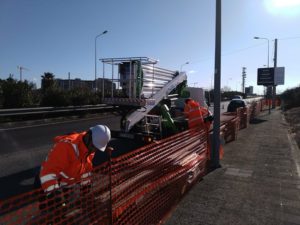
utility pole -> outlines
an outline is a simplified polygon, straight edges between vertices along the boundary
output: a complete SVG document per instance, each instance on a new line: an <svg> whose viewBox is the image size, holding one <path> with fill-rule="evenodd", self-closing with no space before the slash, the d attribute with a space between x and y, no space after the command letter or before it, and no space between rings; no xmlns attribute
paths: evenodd
<svg viewBox="0 0 300 225"><path fill-rule="evenodd" d="M221 80L221 0L216 0L216 14L215 37L215 56L214 79L214 117L213 130L212 153L211 157L212 161L212 169L216 169L221 167L219 160L220 138L220 102L221 98L220 94Z"/></svg>
<svg viewBox="0 0 300 225"><path fill-rule="evenodd" d="M277 39L275 39L274 46L274 74L277 66ZM272 100L272 106L273 110L275 108L276 94L276 86L274 83L273 87Z"/></svg>
<svg viewBox="0 0 300 225"><path fill-rule="evenodd" d="M71 83L70 76L70 72L68 72L68 90L72 89L71 88Z"/></svg>
<svg viewBox="0 0 300 225"><path fill-rule="evenodd" d="M242 93L245 93L245 86L246 72L246 67L242 67Z"/></svg>

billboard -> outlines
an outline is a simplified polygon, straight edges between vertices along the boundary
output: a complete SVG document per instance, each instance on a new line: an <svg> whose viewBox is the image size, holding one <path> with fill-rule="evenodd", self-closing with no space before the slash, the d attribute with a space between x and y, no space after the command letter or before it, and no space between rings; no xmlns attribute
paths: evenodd
<svg viewBox="0 0 300 225"><path fill-rule="evenodd" d="M284 83L284 76L285 68L283 67L276 67L275 70L272 66L272 68L258 68L257 77L257 85L263 85L267 86L272 85L283 85Z"/></svg>

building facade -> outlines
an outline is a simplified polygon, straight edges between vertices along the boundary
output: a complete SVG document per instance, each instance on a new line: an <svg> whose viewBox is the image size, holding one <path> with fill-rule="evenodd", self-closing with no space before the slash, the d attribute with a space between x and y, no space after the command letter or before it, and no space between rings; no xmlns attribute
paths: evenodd
<svg viewBox="0 0 300 225"><path fill-rule="evenodd" d="M245 87L245 94L248 95L253 95L253 86L248 86L250 87Z"/></svg>
<svg viewBox="0 0 300 225"><path fill-rule="evenodd" d="M98 78L95 83L95 80L82 80L78 78L74 79L55 79L57 86L61 89L65 91L74 89L75 88L87 88L91 90L95 90L102 91L104 85L104 89L106 93L116 89L116 87L115 83L112 83L112 81L107 79Z"/></svg>

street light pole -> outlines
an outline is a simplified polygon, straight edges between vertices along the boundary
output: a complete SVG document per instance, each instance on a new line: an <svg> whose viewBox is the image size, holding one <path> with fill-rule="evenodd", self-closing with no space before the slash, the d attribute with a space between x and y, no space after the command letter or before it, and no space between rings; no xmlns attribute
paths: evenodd
<svg viewBox="0 0 300 225"><path fill-rule="evenodd" d="M254 39L262 39L267 40L268 44L268 56L267 65L269 69L269 39L268 38L258 37L254 37Z"/></svg>
<svg viewBox="0 0 300 225"><path fill-rule="evenodd" d="M254 37L254 39L262 39L267 40L268 44L268 55L267 66L269 69L269 39L268 38L260 37ZM270 106L269 108L269 115L271 113ZM265 89L267 89L267 86L265 86Z"/></svg>
<svg viewBox="0 0 300 225"><path fill-rule="evenodd" d="M95 48L95 60L94 58L95 62L95 93L97 89L97 49L96 51L97 47L97 38L107 33L108 31L106 30L104 31L100 34L98 34L95 38L95 44L94 42Z"/></svg>
<svg viewBox="0 0 300 225"><path fill-rule="evenodd" d="M274 44L274 74L276 69L277 65L277 44L278 40L276 37ZM275 104L276 98L276 84L273 85L272 101L272 107L273 109L277 106Z"/></svg>
<svg viewBox="0 0 300 225"><path fill-rule="evenodd" d="M215 169L220 167L219 159L220 137L220 102L221 98L220 93L221 79L221 0L216 0L216 14L215 37L215 56L214 79L214 112L213 135L212 150L211 154L212 164L212 169Z"/></svg>
<svg viewBox="0 0 300 225"><path fill-rule="evenodd" d="M189 62L185 62L185 63L181 65L180 70L181 73L182 71L182 67L185 65L189 64Z"/></svg>

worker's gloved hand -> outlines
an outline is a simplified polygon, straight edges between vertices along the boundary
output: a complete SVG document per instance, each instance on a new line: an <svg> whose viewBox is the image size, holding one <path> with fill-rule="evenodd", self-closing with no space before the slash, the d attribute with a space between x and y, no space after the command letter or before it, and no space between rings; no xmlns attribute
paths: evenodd
<svg viewBox="0 0 300 225"><path fill-rule="evenodd" d="M114 149L111 147L106 147L106 148L104 152L102 151L96 151L95 155L93 159L93 166L96 167L100 165L105 162L109 161L109 159L111 156L111 154Z"/></svg>
<svg viewBox="0 0 300 225"><path fill-rule="evenodd" d="M212 122L214 119L215 118L211 115L208 116L204 118L204 122Z"/></svg>

